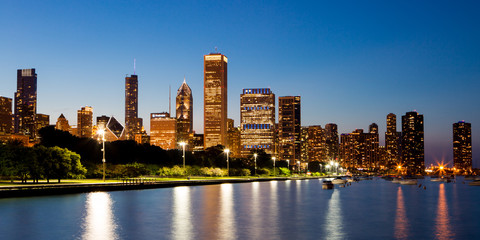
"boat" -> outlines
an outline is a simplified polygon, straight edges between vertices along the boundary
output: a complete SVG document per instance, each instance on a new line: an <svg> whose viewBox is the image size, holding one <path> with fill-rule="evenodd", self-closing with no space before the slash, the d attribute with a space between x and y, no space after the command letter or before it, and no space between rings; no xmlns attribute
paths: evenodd
<svg viewBox="0 0 480 240"><path fill-rule="evenodd" d="M471 182L468 184L471 186L480 186L480 180L475 180Z"/></svg>
<svg viewBox="0 0 480 240"><path fill-rule="evenodd" d="M402 179L404 180L400 180L400 184L405 185L415 185L417 184L417 180L415 179Z"/></svg>
<svg viewBox="0 0 480 240"><path fill-rule="evenodd" d="M402 179L398 177L394 177L391 182L394 183L400 183L400 182Z"/></svg>
<svg viewBox="0 0 480 240"><path fill-rule="evenodd" d="M444 181L443 178L441 178L437 176L432 176L430 180L430 181L435 182L440 182Z"/></svg>
<svg viewBox="0 0 480 240"><path fill-rule="evenodd" d="M344 184L348 181L339 177L338 177L331 181L333 184Z"/></svg>
<svg viewBox="0 0 480 240"><path fill-rule="evenodd" d="M347 182L351 183L352 182L356 182L360 181L356 178L347 178Z"/></svg>
<svg viewBox="0 0 480 240"><path fill-rule="evenodd" d="M322 189L333 189L334 187L333 183L331 182L333 181L324 180L322 183Z"/></svg>

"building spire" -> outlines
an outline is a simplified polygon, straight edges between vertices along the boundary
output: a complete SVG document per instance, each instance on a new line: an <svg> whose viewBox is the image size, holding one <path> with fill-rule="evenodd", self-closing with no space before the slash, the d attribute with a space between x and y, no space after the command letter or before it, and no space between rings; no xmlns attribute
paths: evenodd
<svg viewBox="0 0 480 240"><path fill-rule="evenodd" d="M184 74L184 79L183 83L186 83L186 78Z"/></svg>

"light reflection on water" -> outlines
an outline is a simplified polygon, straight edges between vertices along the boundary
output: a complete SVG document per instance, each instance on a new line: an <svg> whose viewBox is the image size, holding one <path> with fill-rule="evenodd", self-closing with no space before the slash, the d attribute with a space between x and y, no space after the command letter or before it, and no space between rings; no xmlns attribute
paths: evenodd
<svg viewBox="0 0 480 240"><path fill-rule="evenodd" d="M219 239L235 239L236 233L235 213L234 206L233 192L233 188L232 184L221 184L221 189L220 196L221 200L219 222Z"/></svg>
<svg viewBox="0 0 480 240"><path fill-rule="evenodd" d="M173 188L173 212L172 221L173 225L171 231L172 229L172 235L174 239L193 239L192 232L191 206L190 198L191 196L190 191L190 187L183 186L181 187L177 187Z"/></svg>
<svg viewBox="0 0 480 240"><path fill-rule="evenodd" d="M87 194L86 205L86 214L83 225L84 229L82 239L88 240L105 239L116 239L117 237L116 230L117 226L114 219L114 215L112 209L113 202L109 193L105 192L95 192Z"/></svg>
<svg viewBox="0 0 480 240"><path fill-rule="evenodd" d="M325 225L325 233L326 239L345 239L345 234L343 228L343 224L341 206L339 194L340 194L338 189L334 189L333 193L328 203L327 213L325 219L326 224Z"/></svg>
<svg viewBox="0 0 480 240"><path fill-rule="evenodd" d="M396 212L394 234L396 239L408 239L408 220L406 215L405 202L404 204L403 194L401 186L398 186L397 191L397 195Z"/></svg>
<svg viewBox="0 0 480 240"><path fill-rule="evenodd" d="M259 185L260 187L260 182L252 182L251 189L251 209L250 207L251 213L250 211L251 216L250 217L252 226L259 226L262 224L261 217L261 212L260 199L259 195L260 190ZM259 239L261 235L261 228L259 227L253 227L252 230L252 238L255 239Z"/></svg>
<svg viewBox="0 0 480 240"><path fill-rule="evenodd" d="M454 239L454 235L450 228L451 224L449 220L448 206L445 194L445 184L440 184L439 187L439 192L437 209L436 226L435 232L436 238L436 239L445 240L450 239Z"/></svg>

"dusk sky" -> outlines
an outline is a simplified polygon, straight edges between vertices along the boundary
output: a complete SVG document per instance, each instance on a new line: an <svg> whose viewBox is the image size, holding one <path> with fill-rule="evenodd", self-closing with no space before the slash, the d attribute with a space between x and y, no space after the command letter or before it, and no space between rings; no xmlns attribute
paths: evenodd
<svg viewBox="0 0 480 240"><path fill-rule="evenodd" d="M358 128L368 129L369 123L378 123L382 146L387 113L397 114L397 128L401 130L401 116L412 109L424 115L426 160L428 165L437 161L452 162L452 123L463 120L472 123L474 167L480 167L480 26L479 1L213 1L4 1L0 2L0 96L13 97L16 90L16 69L35 68L38 75L38 113L50 114L50 121L53 125L62 112L73 126L77 120L77 110L84 106L93 106L94 116L113 115L123 124L124 118L125 75L133 73L134 57L136 61L136 73L139 77L139 113L148 132L150 113L168 111L168 88L172 87L172 103L184 77L193 91L194 103L194 130L203 134L203 55L217 51L228 56L228 115L238 126L240 118L239 100L243 88L270 88L277 96L301 95L302 126L323 125L332 122L338 124L340 133L348 133Z"/></svg>

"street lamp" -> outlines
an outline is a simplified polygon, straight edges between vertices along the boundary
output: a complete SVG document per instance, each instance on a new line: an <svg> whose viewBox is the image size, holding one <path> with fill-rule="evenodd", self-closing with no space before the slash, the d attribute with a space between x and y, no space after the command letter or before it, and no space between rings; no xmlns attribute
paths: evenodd
<svg viewBox="0 0 480 240"><path fill-rule="evenodd" d="M181 145L183 149L183 166L185 172L185 146L187 145L186 142L180 142L179 145Z"/></svg>
<svg viewBox="0 0 480 240"><path fill-rule="evenodd" d="M256 154L258 153L254 153L254 162L255 166L254 164L255 177L257 175L256 172L257 169L256 164L256 160L258 155Z"/></svg>
<svg viewBox="0 0 480 240"><path fill-rule="evenodd" d="M103 158L102 160L103 164L103 180L105 183L105 171L106 167L105 152L105 130L103 129L99 129L97 133L102 135L102 142L103 148L102 146Z"/></svg>
<svg viewBox="0 0 480 240"><path fill-rule="evenodd" d="M338 175L338 164L339 166L338 162L335 162L335 165L336 175Z"/></svg>
<svg viewBox="0 0 480 240"><path fill-rule="evenodd" d="M300 174L300 161L297 161L298 169L298 174Z"/></svg>
<svg viewBox="0 0 480 240"><path fill-rule="evenodd" d="M227 163L227 176L229 176L229 154L230 150L228 149L224 149L224 153L225 152L227 156L227 161L226 159Z"/></svg>
<svg viewBox="0 0 480 240"><path fill-rule="evenodd" d="M274 176L276 176L275 162L276 158L277 157L272 157L274 170Z"/></svg>
<svg viewBox="0 0 480 240"><path fill-rule="evenodd" d="M287 169L289 169L289 160L285 160L287 161Z"/></svg>

